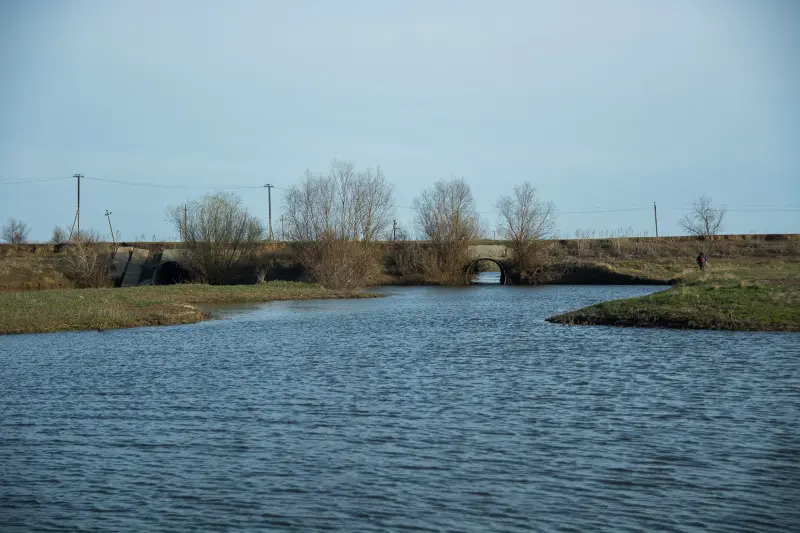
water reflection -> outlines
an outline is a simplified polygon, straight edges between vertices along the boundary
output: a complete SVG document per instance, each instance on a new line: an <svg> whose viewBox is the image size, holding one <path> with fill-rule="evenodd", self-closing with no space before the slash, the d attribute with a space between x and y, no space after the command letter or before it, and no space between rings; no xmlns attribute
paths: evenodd
<svg viewBox="0 0 800 533"><path fill-rule="evenodd" d="M483 285L499 285L501 281L501 274L498 270L497 272L479 272L474 281L474 284Z"/></svg>

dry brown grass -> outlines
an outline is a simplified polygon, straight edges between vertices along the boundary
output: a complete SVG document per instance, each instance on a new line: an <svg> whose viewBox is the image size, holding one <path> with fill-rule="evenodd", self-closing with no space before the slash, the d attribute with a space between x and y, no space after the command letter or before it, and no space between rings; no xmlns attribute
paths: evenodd
<svg viewBox="0 0 800 533"><path fill-rule="evenodd" d="M648 280L669 280L680 277L696 268L694 259L700 250L709 257L711 269L721 260L755 261L759 259L792 258L800 257L800 235L751 235L747 236L724 236L711 240L691 238L636 238L580 239L545 241L526 275L537 283L548 283L559 279L568 269L599 264L610 270ZM430 243L407 241L375 244L371 249L376 258L369 262L345 259L338 263L327 262L325 268L333 278L355 279L362 276L364 286L382 283L389 277L400 283L464 283L464 266L469 263L469 258L463 258L464 264L453 267L439 265L429 250ZM0 245L0 291L42 289L69 287L73 284L55 269L55 259L66 250L66 246L28 244L24 245ZM296 250L283 243L263 243L258 246L259 251L280 255L280 264L290 265L297 259ZM155 254L165 248L180 248L180 243L139 243L137 247L150 248ZM369 264L371 272L355 276L350 268L338 268L338 264L347 264L357 269ZM283 275L301 277L302 268L281 268ZM88 244L98 250L108 250L108 243ZM252 266L252 282L256 277L259 263ZM503 244L503 241L484 241L483 244ZM341 250L331 257L344 257Z"/></svg>
<svg viewBox="0 0 800 533"><path fill-rule="evenodd" d="M800 238L796 235L725 235L712 238L680 237L663 237L585 238L549 241L550 253L557 256L597 260L620 259L645 259L695 257L702 251L708 256L718 258L749 257L775 257L800 255Z"/></svg>
<svg viewBox="0 0 800 533"><path fill-rule="evenodd" d="M55 256L36 255L0 258L0 291L15 291L69 288L73 286L72 282L57 270Z"/></svg>

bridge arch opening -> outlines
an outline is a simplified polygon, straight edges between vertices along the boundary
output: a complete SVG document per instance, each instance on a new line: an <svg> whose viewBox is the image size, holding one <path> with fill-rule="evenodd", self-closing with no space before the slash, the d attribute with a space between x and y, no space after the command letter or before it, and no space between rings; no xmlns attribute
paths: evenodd
<svg viewBox="0 0 800 533"><path fill-rule="evenodd" d="M181 264L175 261L167 261L160 264L153 272L153 285L169 285L190 282L192 279L192 272L181 265Z"/></svg>
<svg viewBox="0 0 800 533"><path fill-rule="evenodd" d="M482 262L491 262L499 268L500 275L498 284L505 285L507 281L507 275L504 266L498 261L492 258L486 257L480 257L482 258L477 258L472 261L466 271L466 282L468 285L476 283L475 278L478 272L478 265Z"/></svg>

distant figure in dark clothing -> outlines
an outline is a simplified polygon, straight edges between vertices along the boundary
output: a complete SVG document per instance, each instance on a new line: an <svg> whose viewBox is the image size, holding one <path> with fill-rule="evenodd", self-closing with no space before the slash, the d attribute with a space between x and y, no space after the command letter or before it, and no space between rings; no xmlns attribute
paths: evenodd
<svg viewBox="0 0 800 533"><path fill-rule="evenodd" d="M705 268L707 260L704 254L701 252L696 259L699 267L701 270Z"/></svg>

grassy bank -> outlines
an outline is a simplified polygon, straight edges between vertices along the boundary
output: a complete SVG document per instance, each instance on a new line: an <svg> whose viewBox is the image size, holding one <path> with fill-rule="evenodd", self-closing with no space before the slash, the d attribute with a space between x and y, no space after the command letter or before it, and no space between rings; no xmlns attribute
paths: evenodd
<svg viewBox="0 0 800 533"><path fill-rule="evenodd" d="M697 329L750 330L771 331L800 331L800 260L762 260L716 261L705 271L693 270L682 275L671 289L645 297L607 302L552 317L548 321L581 325L603 325Z"/></svg>
<svg viewBox="0 0 800 533"><path fill-rule="evenodd" d="M555 263L549 267L551 273L544 275L544 284L567 284L572 285L601 284L623 284L646 285L656 284L660 285L671 284L693 270L691 259L684 258L678 259L666 258L649 260L631 260L619 259L607 261L595 261L575 260L564 263Z"/></svg>
<svg viewBox="0 0 800 533"><path fill-rule="evenodd" d="M795 259L800 257L800 234L779 235L726 235L708 239L685 237L584 238L546 241L536 257L538 262L550 268L552 275L545 276L537 283L660 283L680 277L685 269L694 267L694 259L701 250L712 260ZM0 292L70 288L74 283L58 269L70 247L63 245L39 244L13 245L0 243ZM289 243L264 243L259 264L247 266L248 275L235 275L240 283L255 283L257 271L265 271L268 279L301 279L304 270L299 266L295 248ZM384 284L415 284L421 281L412 275L403 279L404 269L395 264L398 249L414 243L399 241L381 244L384 248ZM151 252L152 262L149 266L155 268L163 250L181 248L183 243L124 243ZM504 256L508 251L502 249L504 242L491 240L471 243L479 255ZM87 246L99 252L111 254L115 246L109 243L95 243ZM494 268L494 263L485 263L490 268ZM458 283L464 278L458 275Z"/></svg>
<svg viewBox="0 0 800 533"><path fill-rule="evenodd" d="M0 257L0 292L9 291L41 290L69 288L73 285L56 267L56 259L54 255L46 254L30 254L18 256Z"/></svg>
<svg viewBox="0 0 800 533"><path fill-rule="evenodd" d="M122 289L72 289L0 293L0 334L35 333L71 330L106 329L193 323L208 317L198 308L200 304L256 303L283 300L297 300L372 297L376 295L357 291L333 291L314 284L294 282L270 282L263 285L215 286L193 284L162 286L147 286Z"/></svg>

